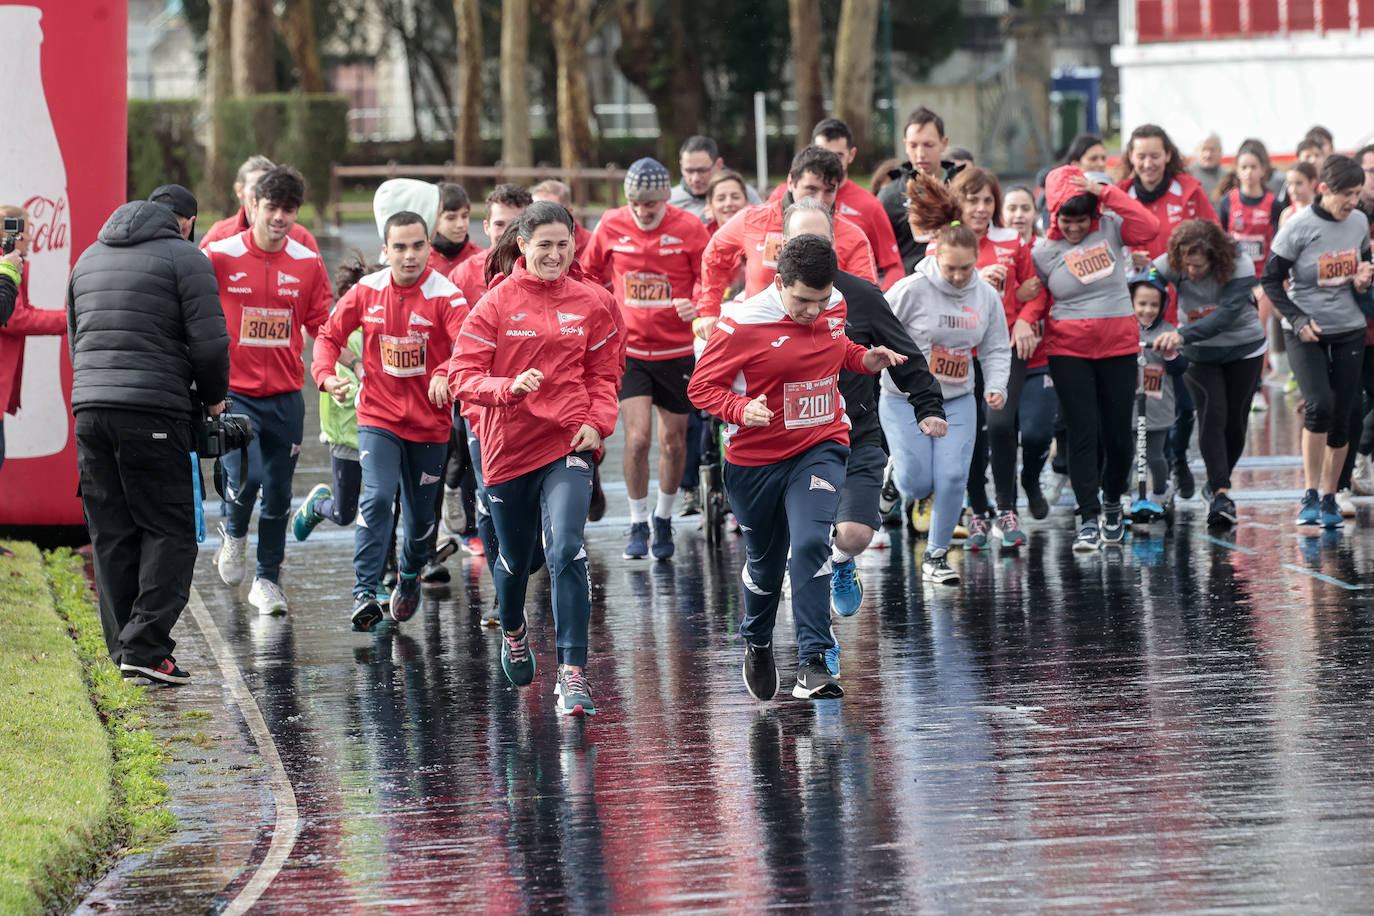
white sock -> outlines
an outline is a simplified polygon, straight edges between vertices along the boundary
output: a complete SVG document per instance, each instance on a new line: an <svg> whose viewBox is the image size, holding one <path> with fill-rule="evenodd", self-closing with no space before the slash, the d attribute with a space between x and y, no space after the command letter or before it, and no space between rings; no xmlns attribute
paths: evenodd
<svg viewBox="0 0 1374 916"><path fill-rule="evenodd" d="M629 498L630 519L632 524L644 522L648 522L649 518L649 500L647 496L646 497L637 499L633 498Z"/></svg>
<svg viewBox="0 0 1374 916"><path fill-rule="evenodd" d="M853 556L842 551L836 546L832 545L831 565L846 563Z"/></svg>
<svg viewBox="0 0 1374 916"><path fill-rule="evenodd" d="M657 494L657 498L654 513L655 517L667 519L671 518L678 495L676 491L669 493L665 493L660 490Z"/></svg>

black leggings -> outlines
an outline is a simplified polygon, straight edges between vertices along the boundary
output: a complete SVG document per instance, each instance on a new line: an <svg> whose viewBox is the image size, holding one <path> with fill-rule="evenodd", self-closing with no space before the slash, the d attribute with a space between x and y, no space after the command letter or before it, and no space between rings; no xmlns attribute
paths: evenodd
<svg viewBox="0 0 1374 916"><path fill-rule="evenodd" d="M1097 359L1066 356L1049 356L1049 369L1058 393L1068 436L1068 470L1080 517L1094 517L1100 512L1102 503L1117 504L1127 487L1134 451L1132 420L1137 371L1136 355L1126 355ZM1100 437L1105 459L1099 471L1098 450Z"/></svg>
<svg viewBox="0 0 1374 916"><path fill-rule="evenodd" d="M977 515L987 515L991 510L986 491L986 474L989 464L989 443L988 422L989 412L984 399L984 379L981 362L975 359L974 367L976 423L974 444L970 460L970 468L966 489L970 509Z"/></svg>
<svg viewBox="0 0 1374 916"><path fill-rule="evenodd" d="M995 495L998 511L1014 510L1017 504L1016 473L1018 442L1018 418L1020 401L1025 381L1027 366L1026 362L1013 354L1010 365L1005 402L1001 410L988 409L986 426Z"/></svg>
<svg viewBox="0 0 1374 916"><path fill-rule="evenodd" d="M1303 342L1292 331L1284 330L1290 367L1306 402L1305 407L1304 429L1313 433L1325 433L1327 446L1335 450L1350 443L1352 404L1361 391L1365 331L1361 329L1337 335L1324 335L1315 342Z"/></svg>
<svg viewBox="0 0 1374 916"><path fill-rule="evenodd" d="M1191 360L1183 378L1197 406L1198 422L1198 444L1207 472L1207 482L1213 491L1229 489L1231 485L1230 477L1245 447L1252 401L1263 370L1264 359L1262 355L1221 363L1202 363Z"/></svg>

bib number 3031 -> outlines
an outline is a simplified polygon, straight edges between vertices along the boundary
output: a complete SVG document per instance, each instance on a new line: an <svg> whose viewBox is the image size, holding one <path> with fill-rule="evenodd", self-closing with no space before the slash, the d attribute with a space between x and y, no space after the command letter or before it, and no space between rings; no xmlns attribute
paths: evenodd
<svg viewBox="0 0 1374 916"><path fill-rule="evenodd" d="M830 424L835 419L837 375L819 380L785 383L783 394L784 424L786 429L800 429Z"/></svg>

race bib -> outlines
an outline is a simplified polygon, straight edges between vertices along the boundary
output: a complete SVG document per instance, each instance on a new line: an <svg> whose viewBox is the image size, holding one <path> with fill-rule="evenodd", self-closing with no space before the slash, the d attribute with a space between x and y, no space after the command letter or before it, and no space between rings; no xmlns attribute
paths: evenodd
<svg viewBox="0 0 1374 916"><path fill-rule="evenodd" d="M625 274L625 304L632 307L651 308L665 308L671 306L671 285L669 279L665 274L636 272Z"/></svg>
<svg viewBox="0 0 1374 916"><path fill-rule="evenodd" d="M1196 307L1191 309L1186 312L1189 322L1196 322L1201 320L1214 311L1218 306L1214 303Z"/></svg>
<svg viewBox="0 0 1374 916"><path fill-rule="evenodd" d="M380 335L380 349L383 372L394 377L409 377L425 375L425 340L418 336L402 336Z"/></svg>
<svg viewBox="0 0 1374 916"><path fill-rule="evenodd" d="M1318 256L1317 282L1318 286L1327 287L1338 286L1350 281L1355 276L1358 265L1358 249L1350 248L1324 253Z"/></svg>
<svg viewBox="0 0 1374 916"><path fill-rule="evenodd" d="M820 380L785 383L783 392L784 424L787 429L798 429L826 425L833 421L835 412L837 376L831 376Z"/></svg>
<svg viewBox="0 0 1374 916"><path fill-rule="evenodd" d="M1252 235L1236 233L1233 237L1244 256L1257 263L1264 259L1267 239L1262 235Z"/></svg>
<svg viewBox="0 0 1374 916"><path fill-rule="evenodd" d="M762 259L763 266L772 269L776 269L778 258L784 243L782 233L768 233L764 241Z"/></svg>
<svg viewBox="0 0 1374 916"><path fill-rule="evenodd" d="M1147 397L1151 399L1162 399L1163 395L1164 367L1159 365L1146 365L1143 371L1143 388Z"/></svg>
<svg viewBox="0 0 1374 916"><path fill-rule="evenodd" d="M1092 245L1071 250L1064 255L1065 266L1074 277L1084 284L1089 284L1112 274L1116 265L1105 239Z"/></svg>
<svg viewBox="0 0 1374 916"><path fill-rule="evenodd" d="M292 313L290 309L276 309L245 307L242 311L239 344L243 346L260 347L285 347L290 345Z"/></svg>
<svg viewBox="0 0 1374 916"><path fill-rule="evenodd" d="M937 345L932 345L929 366L931 373L943 382L948 382L952 384L961 384L968 377L969 367L969 352L965 350L950 350Z"/></svg>

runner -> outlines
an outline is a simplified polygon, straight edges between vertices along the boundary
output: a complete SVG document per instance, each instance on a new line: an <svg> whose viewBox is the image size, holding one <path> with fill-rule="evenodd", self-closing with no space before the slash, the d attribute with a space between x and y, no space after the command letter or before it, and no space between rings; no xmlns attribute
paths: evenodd
<svg viewBox="0 0 1374 916"><path fill-rule="evenodd" d="M883 377L879 413L894 459L894 478L904 499L932 498L931 524L922 564L923 579L937 583L958 583L959 577L946 560L951 535L958 520L973 452L977 419L972 365L975 349L985 372L985 402L1000 411L1005 405L1011 349L1000 293L977 272L980 237L961 221L967 206L956 189L944 187L936 178L922 174L914 178L908 193L913 229L935 236L935 251L917 265L916 273L902 280L886 294L896 316L920 347L942 388L949 435L939 438L922 428L904 404L889 374ZM976 172L964 185L982 187L984 172ZM983 213L989 204L980 200L978 210Z"/></svg>
<svg viewBox="0 0 1374 916"><path fill-rule="evenodd" d="M486 199L486 213L482 223L483 231L494 246L508 225L517 220L523 211L533 200L531 193L520 185L505 183L496 186ZM447 274L447 278L461 289L471 307L487 292L487 258L484 251L482 255L465 260Z"/></svg>
<svg viewBox="0 0 1374 916"><path fill-rule="evenodd" d="M239 234L210 244L206 250L218 278L220 300L229 330L231 370L229 392L234 412L249 416L255 434L244 462L237 450L223 456L225 476L221 548L215 557L219 574L225 584L236 587L245 577L246 541L253 505L261 491L256 567L248 601L265 614L285 613L289 607L279 579L291 509L291 483L304 432L302 329L314 336L328 317L332 297L326 269L318 254L289 236L304 198L305 182L297 170L280 165L266 172L255 184L253 227Z"/></svg>
<svg viewBox="0 0 1374 916"><path fill-rule="evenodd" d="M258 179L277 166L265 156L254 155L239 166L234 185L234 192L241 205L236 214L213 223L200 240L199 247L204 251L211 243L238 235L250 228L254 221L255 199L255 187ZM312 234L298 223L293 223L289 233L289 237L318 253L318 245Z"/></svg>
<svg viewBox="0 0 1374 916"><path fill-rule="evenodd" d="M748 206L747 184L739 173L728 169L722 169L713 176L708 184L706 195L709 219L706 225L708 232L712 235L738 212Z"/></svg>
<svg viewBox="0 0 1374 916"><path fill-rule="evenodd" d="M1310 162L1298 161L1289 166L1285 174L1288 204L1280 216L1280 227L1298 212L1310 205L1315 198L1318 175L1317 169Z"/></svg>
<svg viewBox="0 0 1374 916"><path fill-rule="evenodd" d="M959 171L955 162L944 159L948 144L943 118L923 105L912 112L904 128L903 137L904 148L907 158L891 175L892 180L878 192L878 199L886 212L899 248L905 274L910 274L918 262L925 257L928 239L916 239L910 226L906 196L910 180L918 171L948 181Z"/></svg>
<svg viewBox="0 0 1374 916"><path fill-rule="evenodd" d="M1269 247L1283 210L1276 195L1267 188L1273 169L1263 142L1248 138L1241 145L1235 157L1233 169L1222 178L1216 189L1219 223L1239 245L1242 251L1252 262L1254 275L1258 277L1268 256ZM1268 309L1261 302L1262 321L1268 322Z"/></svg>
<svg viewBox="0 0 1374 916"><path fill-rule="evenodd" d="M573 199L570 187L563 182L553 179L549 179L530 187L530 195L533 200L542 200L559 204L565 208L573 218L574 228L574 255L576 259L581 260L590 241L592 233L580 224L573 212ZM492 236L493 241L500 236L498 231L498 235Z"/></svg>
<svg viewBox="0 0 1374 916"><path fill-rule="evenodd" d="M469 308L461 290L428 265L430 232L420 215L405 210L390 217L384 227L385 254L390 268L364 276L342 299L315 342L312 376L322 391L338 399L351 388L347 378L336 374L335 365L351 334L361 327L364 381L357 396L358 445L362 479L361 518L355 537L352 626L356 631L370 632L383 617L376 594L387 554L386 540L394 522L393 507L399 488L404 536L398 556L398 580L390 599L389 613L396 622L408 620L417 611L421 590L419 575L430 555L435 500L453 424L447 364Z"/></svg>
<svg viewBox="0 0 1374 916"><path fill-rule="evenodd" d="M1210 494L1208 524L1230 526L1237 522L1236 508L1229 495L1231 475L1245 447L1251 400L1259 384L1266 348L1264 330L1252 301L1256 282L1251 261L1221 228L1206 220L1191 220L1180 225L1171 237L1169 251L1154 262L1154 270L1177 289L1181 327L1154 339L1154 350L1168 354L1180 349L1189 362L1184 379L1192 392L1199 414L1198 445L1208 472L1204 495Z"/></svg>
<svg viewBox="0 0 1374 916"><path fill-rule="evenodd" d="M1016 230L1025 244L1033 248L1043 240L1043 236L1038 234L1036 222L1037 214L1035 203L1035 193L1029 186L1019 184L1007 187L1003 193L1002 221L1004 225Z"/></svg>
<svg viewBox="0 0 1374 916"><path fill-rule="evenodd" d="M1333 154L1321 168L1318 200L1285 223L1275 238L1262 278L1263 288L1285 320L1285 342L1291 368L1306 402L1302 448L1306 489L1297 525L1341 528L1343 521L1335 496L1351 436L1352 403L1359 394L1367 321L1356 296L1367 291L1374 276L1374 265L1367 263L1370 250L1369 220L1356 208L1365 178L1360 165L1348 157ZM1285 289L1284 280L1291 280L1291 289Z"/></svg>
<svg viewBox="0 0 1374 916"><path fill-rule="evenodd" d="M710 180L725 167L716 143L711 137L696 135L686 138L680 149L679 160L681 181L673 187L669 205L688 211L707 223L710 218L707 212L709 201L707 196ZM762 201L755 189L746 184L745 190L748 206L758 206Z"/></svg>
<svg viewBox="0 0 1374 916"><path fill-rule="evenodd" d="M446 278L460 263L483 254L483 250L469 235L471 203L466 190L460 185L449 182L439 182L438 187L440 199L439 212L430 248L429 266Z"/></svg>
<svg viewBox="0 0 1374 916"><path fill-rule="evenodd" d="M476 433L481 442L482 473L500 552L494 571L504 641L501 667L518 687L532 683L536 665L529 649L525 607L530 565L541 531L549 567L559 666L556 709L562 715L591 715L597 713L585 675L590 599L583 531L591 495L592 466L603 439L614 432L617 414L617 388L621 373L615 316L592 287L567 275L573 263L573 221L564 207L540 200L522 212L516 232L523 257L473 308L450 366L450 387L455 398L477 407Z"/></svg>
<svg viewBox="0 0 1374 916"><path fill-rule="evenodd" d="M1138 383L1145 392L1146 462L1154 504L1167 512L1172 502L1169 464L1165 457L1166 441L1173 422L1176 378L1182 372L1174 367L1185 362L1177 358L1177 347L1162 348L1158 342L1162 336L1176 332L1174 326L1163 320L1163 311L1169 297L1169 285L1153 266L1131 276L1128 282L1133 311L1138 323L1141 344L1144 349L1145 364ZM1139 420L1137 396L1132 422L1133 430Z"/></svg>
<svg viewBox="0 0 1374 916"><path fill-rule="evenodd" d="M781 247L776 278L763 292L726 308L718 333L711 335L688 388L693 403L729 424L725 458L725 485L744 537L748 557L743 573L745 614L739 630L746 643L742 677L751 695L762 702L774 698L780 685L773 649L773 631L785 573L789 571L799 664L793 696L804 699L841 697L845 691L826 665L825 652L836 644L829 625L830 529L844 484L849 445L846 418L836 390L840 369L872 374L906 359L882 346L867 351L844 336L845 302L833 285L838 263L831 243L810 235L797 237Z"/></svg>
<svg viewBox="0 0 1374 916"><path fill-rule="evenodd" d="M620 410L627 438L622 459L631 523L625 559L642 559L651 552L656 560L666 560L674 554L672 518L686 460L687 420L692 409L686 389L695 363L691 323L698 313L694 302L702 255L710 236L696 216L667 204L671 181L666 167L647 157L631 164L623 184L628 205L607 211L598 224L583 262L589 279L610 286L626 320L628 359L620 393ZM650 521L649 486L649 454L654 415L658 422L658 490Z"/></svg>
<svg viewBox="0 0 1374 916"><path fill-rule="evenodd" d="M844 169L838 154L811 145L794 156L787 183L787 192L779 203L768 203L741 211L713 235L703 256L701 285L697 301L698 317L693 324L694 331L705 340L720 315L723 295L734 276L741 258L745 260L746 280L744 295L749 298L763 290L776 274L776 260L782 244L782 211L798 199L815 198L833 209L836 192L844 176ZM877 283L878 278L871 248L862 231L846 220L838 219L836 223L835 246L841 268Z"/></svg>
<svg viewBox="0 0 1374 916"><path fill-rule="evenodd" d="M1209 197L1216 197L1215 188L1223 178L1221 141L1216 133L1208 135L1199 145L1197 153L1188 173L1196 179Z"/></svg>
<svg viewBox="0 0 1374 916"><path fill-rule="evenodd" d="M1158 236L1158 222L1150 212L1119 188L1090 181L1075 167L1062 166L1047 176L1046 190L1052 218L1047 241L1033 250L1034 265L1053 301L1046 323L1045 345L1051 374L1067 427L1069 471L1081 524L1073 546L1076 551L1093 551L1102 543L1117 544L1125 537L1120 497L1126 488L1133 451L1130 421L1135 391L1139 336L1126 283L1125 265L1119 255L1123 245L1140 246ZM1105 453L1105 466L1099 463L1099 444Z"/></svg>

